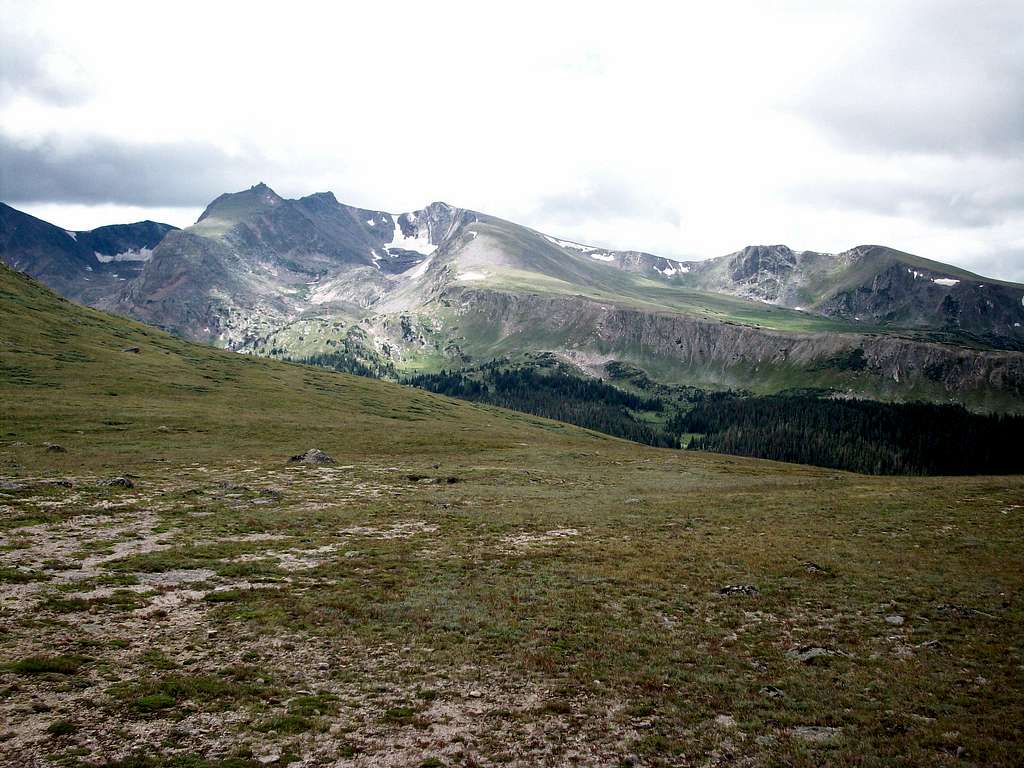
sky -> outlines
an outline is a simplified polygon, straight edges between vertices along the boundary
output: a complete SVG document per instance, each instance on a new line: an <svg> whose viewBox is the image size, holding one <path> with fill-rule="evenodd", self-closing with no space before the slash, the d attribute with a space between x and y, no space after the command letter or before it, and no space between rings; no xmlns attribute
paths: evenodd
<svg viewBox="0 0 1024 768"><path fill-rule="evenodd" d="M643 250L683 260L715 257L751 244L782 244L829 253L875 242L1001 278L1024 281L1024 4L1018 0L647 3L465 2L314 3L310 2L16 2L0 0L0 200L68 229L150 218L185 227L218 195L263 181L288 198L330 189L343 203L394 212L417 209L436 199L496 215L560 237L606 247Z"/></svg>

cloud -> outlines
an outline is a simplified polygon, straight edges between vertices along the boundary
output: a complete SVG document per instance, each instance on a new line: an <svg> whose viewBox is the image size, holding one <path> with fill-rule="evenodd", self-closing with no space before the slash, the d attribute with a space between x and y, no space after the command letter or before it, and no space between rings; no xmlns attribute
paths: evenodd
<svg viewBox="0 0 1024 768"><path fill-rule="evenodd" d="M873 9L861 33L851 32L850 51L831 61L806 63L818 72L789 104L792 109L847 145L861 150L896 153L968 154L973 153L1007 154L1024 152L1024 5L1017 0L990 0L970 3L952 0L898 3Z"/></svg>
<svg viewBox="0 0 1024 768"><path fill-rule="evenodd" d="M624 218L637 217L645 220L667 223L677 226L681 223L679 212L654 195L652 190L645 190L634 180L616 179L605 176L594 176L573 190L545 196L540 198L530 216L553 222L572 223L594 218Z"/></svg>
<svg viewBox="0 0 1024 768"><path fill-rule="evenodd" d="M39 36L25 33L16 33L13 26L7 23L11 16L4 14L4 25L0 27L0 105L20 97L60 106L70 106L86 102L91 92L84 70L77 60Z"/></svg>
<svg viewBox="0 0 1024 768"><path fill-rule="evenodd" d="M93 136L66 142L51 138L39 143L27 144L0 133L0 199L14 203L48 202L97 204L112 203L139 206L202 206L224 191L246 188L260 178L265 165L249 156L233 157L213 146L188 142L148 144L134 144Z"/></svg>
<svg viewBox="0 0 1024 768"><path fill-rule="evenodd" d="M902 217L926 221L946 227L987 228L1018 218L1024 218L1024 188L1018 182L1024 176L1024 163L1011 163L1003 170L1003 178L993 180L984 185L958 183L956 179L939 181L907 180L850 180L840 179L795 185L788 190L789 199L800 204L851 211L861 211L888 217Z"/></svg>

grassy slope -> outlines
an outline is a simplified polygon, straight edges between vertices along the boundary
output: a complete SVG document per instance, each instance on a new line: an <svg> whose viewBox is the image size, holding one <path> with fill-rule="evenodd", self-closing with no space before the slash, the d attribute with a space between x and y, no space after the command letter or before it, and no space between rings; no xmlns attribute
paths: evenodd
<svg viewBox="0 0 1024 768"><path fill-rule="evenodd" d="M303 755L313 764L605 764L696 764L743 757L762 765L837 765L1014 765L1024 733L1013 713L1024 707L1020 676L1024 587L1024 478L872 478L742 459L652 450L554 424L371 381L233 355L185 343L151 329L62 302L26 279L2 269L0 283L0 472L8 478L71 477L73 488L29 486L0 490L0 664L0 762L114 760L139 747L161 764L173 755L203 755L188 766L254 765L252 757ZM289 468L283 457L316 444L338 457L340 468ZM843 652L807 665L786 655L804 644ZM97 476L135 472L132 491L96 487ZM757 584L757 596L719 597L723 584ZM839 728L811 742L801 727ZM454 484L410 481L408 475L459 479ZM60 442L68 453L46 453L42 441ZM814 561L829 573L809 573L803 562ZM891 613L906 617L901 627L883 621Z"/></svg>

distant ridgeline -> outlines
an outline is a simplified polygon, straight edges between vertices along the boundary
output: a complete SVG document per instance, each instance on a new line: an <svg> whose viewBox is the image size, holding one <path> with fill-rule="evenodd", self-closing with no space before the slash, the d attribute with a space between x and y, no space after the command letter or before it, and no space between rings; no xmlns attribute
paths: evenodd
<svg viewBox="0 0 1024 768"><path fill-rule="evenodd" d="M402 377L402 383L452 397L508 408L577 425L640 443L661 447L681 447L875 474L948 475L983 474L1014 474L1024 472L1023 416L975 414L958 405L896 404L865 400L833 399L814 391L761 396L732 392L707 392L690 387L674 389L652 382L640 372L609 371L624 388L581 376L552 357L542 357L524 364L501 359L470 368ZM363 375L395 377L395 369L382 369L373 359L357 360L350 354L312 356L298 361Z"/></svg>

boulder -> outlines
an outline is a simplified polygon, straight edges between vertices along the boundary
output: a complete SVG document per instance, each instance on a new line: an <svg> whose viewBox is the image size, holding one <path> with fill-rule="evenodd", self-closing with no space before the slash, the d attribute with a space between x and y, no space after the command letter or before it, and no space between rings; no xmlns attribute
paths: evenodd
<svg viewBox="0 0 1024 768"><path fill-rule="evenodd" d="M292 455L289 460L290 463L302 463L320 465L336 463L334 459L322 451L316 448L311 448L303 454Z"/></svg>

